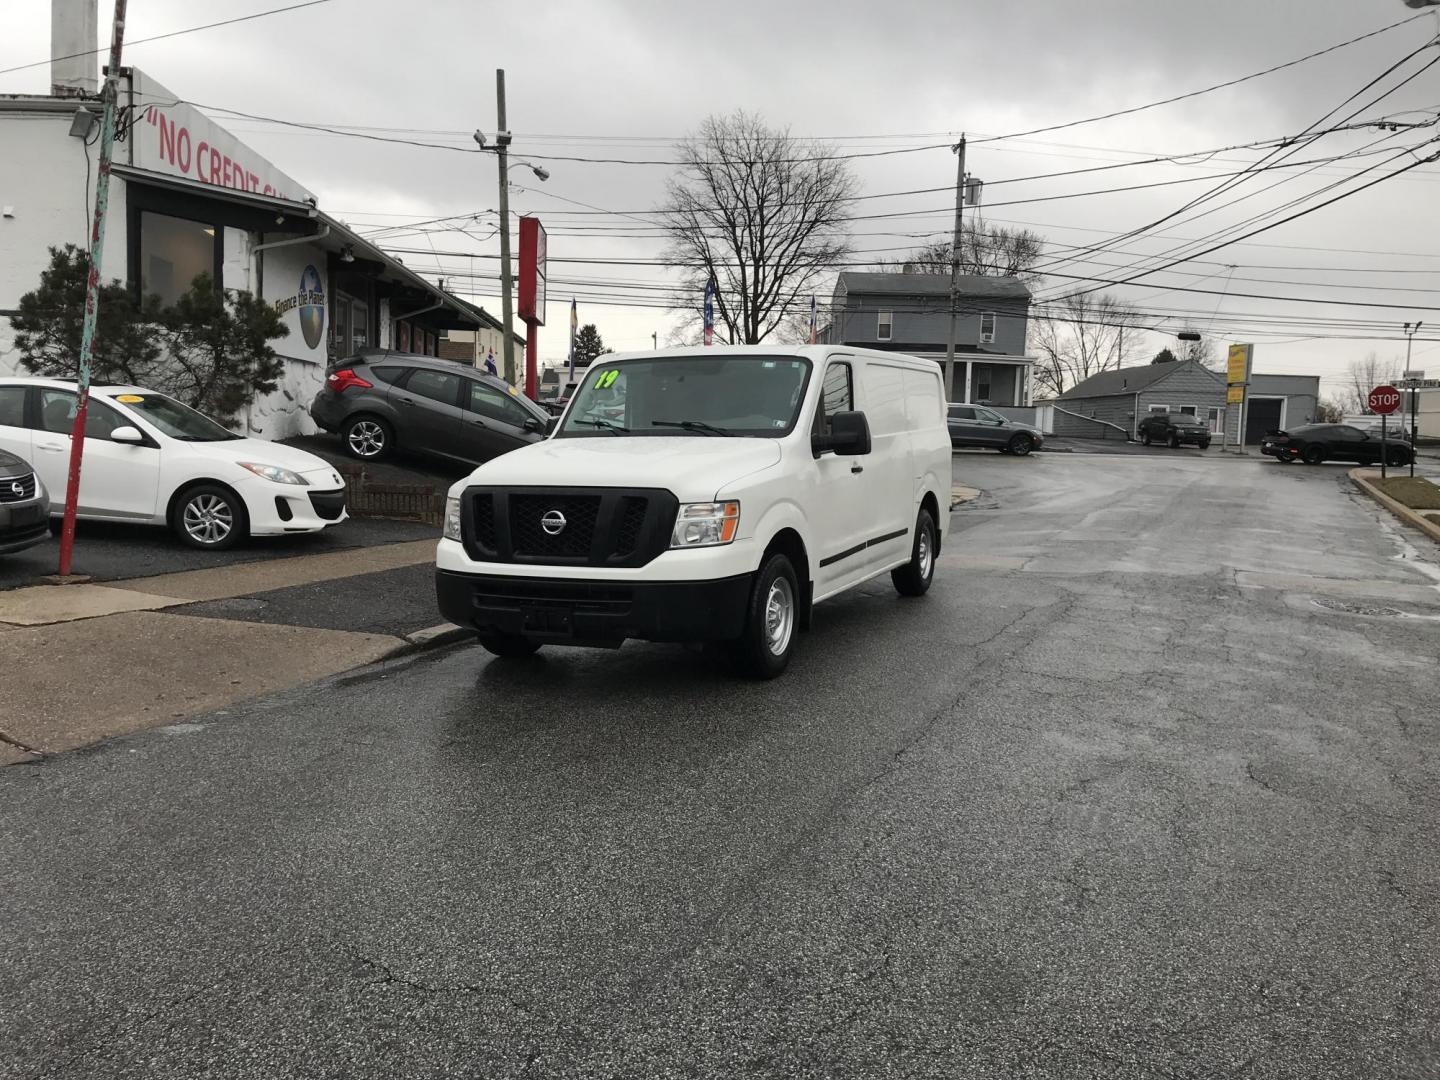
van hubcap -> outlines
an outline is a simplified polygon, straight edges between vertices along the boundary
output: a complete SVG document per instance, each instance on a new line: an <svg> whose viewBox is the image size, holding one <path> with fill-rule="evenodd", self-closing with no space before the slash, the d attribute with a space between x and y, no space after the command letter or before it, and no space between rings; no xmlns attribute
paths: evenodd
<svg viewBox="0 0 1440 1080"><path fill-rule="evenodd" d="M921 579L928 579L930 575L932 566L932 554L929 528L922 528L919 539L918 561Z"/></svg>
<svg viewBox="0 0 1440 1080"><path fill-rule="evenodd" d="M224 540L233 529L233 513L226 501L216 495L204 494L191 499L184 508L182 520L186 533L196 541L205 544L213 544Z"/></svg>
<svg viewBox="0 0 1440 1080"><path fill-rule="evenodd" d="M766 602L765 618L766 622L766 644L772 654L778 656L783 655L789 646L794 624L794 592L788 579L780 577L771 583Z"/></svg>
<svg viewBox="0 0 1440 1080"><path fill-rule="evenodd" d="M348 439L351 448L358 456L369 457L379 453L384 448L384 431L378 424L370 421L361 421L351 427Z"/></svg>

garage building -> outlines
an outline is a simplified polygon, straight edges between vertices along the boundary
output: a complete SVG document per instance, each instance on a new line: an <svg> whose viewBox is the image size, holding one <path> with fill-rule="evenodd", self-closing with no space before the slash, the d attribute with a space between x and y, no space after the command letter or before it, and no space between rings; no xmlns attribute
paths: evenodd
<svg viewBox="0 0 1440 1080"><path fill-rule="evenodd" d="M1106 439L1135 439L1139 420L1151 412L1178 412L1193 415L1204 421L1217 436L1223 429L1228 441L1235 441L1239 420L1239 407L1227 407L1225 375L1194 360L1117 369L1091 376L1052 401L1052 432L1060 437ZM1266 431L1313 422L1318 405L1319 376L1252 374L1246 421L1246 443L1255 444Z"/></svg>

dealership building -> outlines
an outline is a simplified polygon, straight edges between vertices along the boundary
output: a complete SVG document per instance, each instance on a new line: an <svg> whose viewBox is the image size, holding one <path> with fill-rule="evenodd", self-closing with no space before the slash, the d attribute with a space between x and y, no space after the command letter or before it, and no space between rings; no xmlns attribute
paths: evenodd
<svg viewBox="0 0 1440 1080"><path fill-rule="evenodd" d="M500 322L428 281L324 211L310 190L137 68L122 72L102 276L171 303L184 293L199 274L208 272L225 289L247 290L274 305L290 332L271 344L287 363L278 390L255 401L245 415L249 434L271 438L314 432L305 409L323 383L327 363L371 345L439 356L446 333L498 336ZM67 58L53 63L50 95L0 95L0 311L0 375L21 371L9 319L22 296L37 287L53 246L88 246L100 135L99 61L95 55L72 56L96 48L95 0L55 0L51 54ZM517 335L516 357L523 358L523 336Z"/></svg>

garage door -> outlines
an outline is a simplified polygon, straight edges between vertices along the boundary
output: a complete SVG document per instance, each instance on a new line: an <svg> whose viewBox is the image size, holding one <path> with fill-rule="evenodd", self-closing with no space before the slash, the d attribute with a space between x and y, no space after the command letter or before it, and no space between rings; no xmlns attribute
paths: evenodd
<svg viewBox="0 0 1440 1080"><path fill-rule="evenodd" d="M1280 428L1283 402L1281 399L1251 399L1247 405L1245 443L1252 445L1257 444L1265 433Z"/></svg>

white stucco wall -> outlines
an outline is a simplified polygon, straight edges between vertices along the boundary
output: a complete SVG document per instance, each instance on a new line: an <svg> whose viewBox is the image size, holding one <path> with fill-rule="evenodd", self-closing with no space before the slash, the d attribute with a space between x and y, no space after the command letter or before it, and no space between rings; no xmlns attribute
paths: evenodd
<svg viewBox="0 0 1440 1080"><path fill-rule="evenodd" d="M80 140L67 134L73 111L54 113L0 112L0 209L9 208L9 215L0 217L0 310L14 310L21 296L35 288L49 260L48 248L70 243L87 247L93 209L86 201L86 156ZM126 243L125 182L115 176L110 186L110 206L102 271L106 280L126 278ZM14 374L19 370L9 318L0 318L0 374ZM90 196L93 200L98 145L90 147Z"/></svg>

